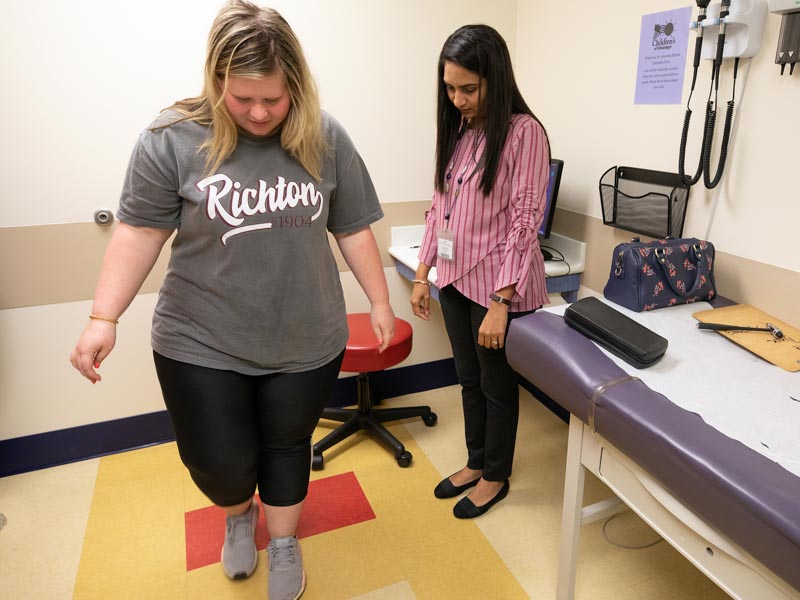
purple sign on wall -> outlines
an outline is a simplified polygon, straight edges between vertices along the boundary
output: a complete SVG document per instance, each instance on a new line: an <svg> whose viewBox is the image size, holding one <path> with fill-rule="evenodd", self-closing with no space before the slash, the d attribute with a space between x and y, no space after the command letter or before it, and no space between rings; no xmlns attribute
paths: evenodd
<svg viewBox="0 0 800 600"><path fill-rule="evenodd" d="M642 18L635 97L635 104L677 104L681 102L691 18L691 6L673 10L645 15Z"/></svg>

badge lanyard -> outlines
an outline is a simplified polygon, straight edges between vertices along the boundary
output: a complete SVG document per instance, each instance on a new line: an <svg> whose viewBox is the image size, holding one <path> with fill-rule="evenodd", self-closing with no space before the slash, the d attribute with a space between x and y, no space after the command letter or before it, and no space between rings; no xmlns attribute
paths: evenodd
<svg viewBox="0 0 800 600"><path fill-rule="evenodd" d="M445 182L445 204L444 227L437 232L437 253L438 257L446 260L455 260L454 233L449 226L449 220L453 209L458 199L460 191L465 184L474 176L477 171L476 155L478 144L476 140L471 159L465 161L460 173L456 178L456 186L452 194L450 194L452 173L458 158L456 150L450 163ZM474 167L468 176L466 173L471 163ZM462 158L466 158L466 149Z"/></svg>

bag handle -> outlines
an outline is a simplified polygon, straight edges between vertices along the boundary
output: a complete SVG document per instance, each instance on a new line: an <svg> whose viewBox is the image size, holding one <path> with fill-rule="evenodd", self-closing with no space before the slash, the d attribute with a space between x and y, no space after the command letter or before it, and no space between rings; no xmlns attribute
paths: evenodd
<svg viewBox="0 0 800 600"><path fill-rule="evenodd" d="M624 267L624 262L625 250L623 249L617 253L617 257L614 264L614 274L619 278L623 277ZM641 239L637 236L631 238L630 242L627 244L639 243ZM618 248L625 245L621 245L616 247L615 250Z"/></svg>
<svg viewBox="0 0 800 600"><path fill-rule="evenodd" d="M700 243L696 242L691 245L693 252L689 254L695 256L695 264L697 267L697 272L694 284L688 291L683 291L677 286L677 282L670 273L667 264L667 256L665 248L661 247L655 248L654 255L656 262L660 265L666 280L674 292L678 295L685 298L695 295L700 287L702 287L704 276L707 282L710 271L708 263L704 258L704 253Z"/></svg>

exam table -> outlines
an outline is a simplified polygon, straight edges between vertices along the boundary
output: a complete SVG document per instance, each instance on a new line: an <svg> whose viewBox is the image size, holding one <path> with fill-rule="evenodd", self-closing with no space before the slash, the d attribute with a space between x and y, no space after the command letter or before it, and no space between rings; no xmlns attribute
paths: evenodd
<svg viewBox="0 0 800 600"><path fill-rule="evenodd" d="M613 499L592 507L583 507L583 482L587 469L601 479L622 501L731 596L745 600L800 599L800 476L710 425L696 413L682 408L635 377L643 372L631 367L626 369L587 338L566 325L559 314L542 310L512 322L505 347L510 365L540 391L570 412L570 419L557 594L558 600L572 600L574 589L580 524L618 512ZM694 393L691 378L683 383L686 395ZM677 352L671 341L666 357ZM703 376L697 371L695 381Z"/></svg>

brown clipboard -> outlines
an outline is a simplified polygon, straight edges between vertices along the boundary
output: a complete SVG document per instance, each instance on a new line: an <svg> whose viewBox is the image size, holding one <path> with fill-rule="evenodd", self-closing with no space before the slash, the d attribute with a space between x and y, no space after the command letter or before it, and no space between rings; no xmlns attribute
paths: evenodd
<svg viewBox="0 0 800 600"><path fill-rule="evenodd" d="M800 371L800 330L748 304L740 304L727 307L697 312L692 315L699 321L706 323L717 323L750 327L767 327L767 322L779 328L784 334L783 339L776 339L770 332L748 331L716 331L716 332L767 361L790 372Z"/></svg>

